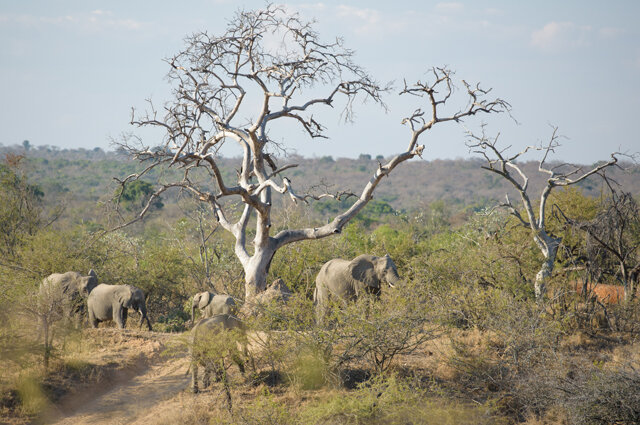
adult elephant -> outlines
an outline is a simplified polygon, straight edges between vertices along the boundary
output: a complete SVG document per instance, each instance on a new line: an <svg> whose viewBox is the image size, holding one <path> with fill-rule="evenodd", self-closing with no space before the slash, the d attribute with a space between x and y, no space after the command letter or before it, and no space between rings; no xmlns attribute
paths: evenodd
<svg viewBox="0 0 640 425"><path fill-rule="evenodd" d="M190 367L192 374L192 389L194 393L199 393L198 378L198 366L204 366L203 387L207 388L210 383L210 376L213 372L216 380L220 380L223 376L225 365L225 357L229 356L233 362L237 364L241 372L244 373L243 353L238 348L238 338L221 338L220 333L235 329L242 330L242 323L236 316L229 314L219 314L214 316L201 319L191 331L190 348Z"/></svg>
<svg viewBox="0 0 640 425"><path fill-rule="evenodd" d="M140 323L141 328L146 319L148 330L152 329L150 322L147 316L145 297L144 292L140 289L130 285L116 285L100 284L94 288L89 295L87 302L88 308L89 320L92 326L96 328L99 322L113 320L119 328L123 329L126 325L128 309L132 309L138 312L141 316Z"/></svg>
<svg viewBox="0 0 640 425"><path fill-rule="evenodd" d="M354 300L366 292L379 296L383 282L387 283L390 287L394 287L400 280L396 267L389 255L380 257L364 254L352 260L336 259L331 260L323 265L316 278L316 287L314 293L314 301L319 312L325 308L332 297L348 301Z"/></svg>
<svg viewBox="0 0 640 425"><path fill-rule="evenodd" d="M205 292L201 292L194 295L192 303L191 320L193 324L195 317L195 313L196 309L199 309L203 318L212 317L219 314L223 314L236 315L237 309L234 299L231 296L222 294L216 294L206 291Z"/></svg>
<svg viewBox="0 0 640 425"><path fill-rule="evenodd" d="M98 280L95 272L92 268L86 277L77 272L71 271L64 273L55 273L50 275L43 279L39 289L39 294L42 302L50 302L58 304L65 316L70 317L76 314L80 314L84 311L85 301L94 288L98 285Z"/></svg>

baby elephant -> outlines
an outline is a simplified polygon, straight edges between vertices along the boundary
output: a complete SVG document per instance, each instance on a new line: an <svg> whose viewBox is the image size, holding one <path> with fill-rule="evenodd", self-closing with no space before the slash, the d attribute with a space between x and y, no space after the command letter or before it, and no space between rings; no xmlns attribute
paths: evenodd
<svg viewBox="0 0 640 425"><path fill-rule="evenodd" d="M140 328L146 319L148 330L152 329L147 313L144 293L141 289L128 285L117 285L99 284L90 293L87 301L89 320L92 326L96 328L99 322L113 320L121 330L125 328L127 317L129 307L137 312L141 315Z"/></svg>
<svg viewBox="0 0 640 425"><path fill-rule="evenodd" d="M237 308L234 299L230 295L220 294L216 294L206 291L195 294L192 301L191 322L194 323L196 309L199 309L203 318L212 317L219 314L237 315Z"/></svg>
<svg viewBox="0 0 640 425"><path fill-rule="evenodd" d="M227 334L226 332L234 329L242 333L242 324L238 318L229 314L219 314L212 317L201 319L191 331L190 352L191 357L192 389L194 393L198 393L198 365L203 366L204 372L202 383L205 389L210 385L210 374L214 372L216 380L221 380L225 369L224 362L225 357L229 356L234 363L239 367L240 372L244 374L244 365L241 352L238 348L239 339L233 338L239 334Z"/></svg>

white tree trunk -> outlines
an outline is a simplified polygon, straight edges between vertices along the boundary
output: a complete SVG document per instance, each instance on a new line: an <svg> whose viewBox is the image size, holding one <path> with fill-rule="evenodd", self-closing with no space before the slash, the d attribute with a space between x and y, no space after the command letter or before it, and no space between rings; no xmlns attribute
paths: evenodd
<svg viewBox="0 0 640 425"><path fill-rule="evenodd" d="M267 286L267 277L271 261L276 251L275 248L269 247L265 248L259 248L244 266L245 278L245 301L251 300L254 297L259 293L265 290Z"/></svg>
<svg viewBox="0 0 640 425"><path fill-rule="evenodd" d="M399 94L424 98L425 109L419 108L400 122L411 129L407 147L385 164L380 163L353 205L322 226L299 229L285 229L271 237L272 194L288 195L293 202L306 202L310 199L339 198L338 194L297 194L291 181L282 173L298 164L289 164L279 167L268 152L286 150L268 137L269 128L276 122L288 121L298 124L310 138L325 137L323 125L314 119L313 110L321 106L333 106L338 97L345 97L345 117L350 119L353 100L363 97L382 104L381 95L389 89L380 85L352 60L353 52L343 47L341 42L321 43L309 23L277 6L270 5L264 10L238 13L229 23L228 30L221 38L198 32L187 39L187 47L168 61L171 67L169 77L174 85L174 99L165 105L165 117L161 119L153 108L131 121L132 125L157 127L167 132L161 149L140 148L138 140L131 144L126 137L121 146L146 165L144 171L130 175L120 182L122 187L158 167L179 166L186 171L178 180L160 184L136 218L129 223L114 227L112 231L143 218L157 198L167 190L178 187L190 192L200 201L210 203L219 224L236 238L234 251L245 271L245 293L248 300L265 289L269 265L277 249L298 241L319 239L340 233L345 225L369 202L379 182L401 163L422 154L425 146L417 144L420 136L437 124L448 122L457 123L478 114L510 111L510 105L501 99L486 99L489 91L461 80L468 100L465 106L450 108L448 113L443 112L454 91L451 71L445 68L431 68L427 82L405 83ZM238 143L244 154L235 181L224 176L217 161L219 146L230 141ZM244 204L245 208L239 220L235 222L235 214L225 215L225 198L234 198ZM290 45L286 52L264 43L274 33L285 35ZM199 183L202 178L192 179L188 175L203 167L212 176L215 190ZM247 248L247 226L254 211L257 215L253 254ZM303 89L315 86L325 90L324 96L307 98ZM258 111L248 102L261 102Z"/></svg>
<svg viewBox="0 0 640 425"><path fill-rule="evenodd" d="M546 292L546 284L548 279L552 274L557 256L557 252L562 240L563 239L550 236L543 231L538 233L538 237L534 238L537 242L545 258L541 267L535 278L534 287L534 291L536 299L539 303L543 300Z"/></svg>
<svg viewBox="0 0 640 425"><path fill-rule="evenodd" d="M534 290L535 296L537 301L541 301L546 293L546 284L547 280L551 275L553 271L555 259L555 254L552 258L546 258L540 270L536 275L534 286Z"/></svg>

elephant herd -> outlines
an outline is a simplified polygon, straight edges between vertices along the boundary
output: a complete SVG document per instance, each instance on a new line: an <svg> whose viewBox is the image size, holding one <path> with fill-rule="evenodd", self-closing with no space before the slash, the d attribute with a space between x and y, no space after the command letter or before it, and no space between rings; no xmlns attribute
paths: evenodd
<svg viewBox="0 0 640 425"><path fill-rule="evenodd" d="M132 309L140 314L140 328L146 322L148 329L152 329L147 315L145 294L142 290L130 285L118 285L98 284L96 273L92 269L86 277L76 272L69 272L62 274L53 274L44 279L40 287L41 294L54 290L61 292L65 314L73 315L82 312L86 301L87 313L91 326L95 328L99 322L112 320L121 330L126 325L128 309ZM366 293L379 296L384 283L393 288L400 280L395 264L388 255L381 257L364 254L352 260L334 259L324 264L317 275L313 299L319 319L329 303L333 298L351 301ZM234 298L228 295L201 292L193 295L191 313L191 324L195 321L196 309L200 311L202 318L192 327L190 345L193 392L198 392L198 365L204 366L205 372L203 386L208 386L211 369L194 348L200 340L213 337L223 330L243 327L238 317L238 309ZM283 292L280 288L280 299L286 301L290 293ZM237 362L241 369L243 364ZM281 281L277 285L284 285Z"/></svg>
<svg viewBox="0 0 640 425"><path fill-rule="evenodd" d="M77 272L72 271L60 274L56 272L45 278L40 286L40 294L42 298L49 297L61 300L64 315L68 317L83 313L85 305L84 299L86 299L86 306L90 324L96 329L99 322L113 320L121 330L125 327L128 314L128 309L132 309L140 314L140 328L146 320L148 329L151 330L151 325L147 315L145 293L140 289L130 285L118 285L98 284L96 272L91 269L86 277Z"/></svg>

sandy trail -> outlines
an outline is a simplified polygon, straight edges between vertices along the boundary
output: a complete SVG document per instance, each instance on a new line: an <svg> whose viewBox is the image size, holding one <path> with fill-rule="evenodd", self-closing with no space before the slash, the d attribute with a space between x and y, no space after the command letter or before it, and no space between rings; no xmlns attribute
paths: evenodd
<svg viewBox="0 0 640 425"><path fill-rule="evenodd" d="M159 363L152 365L138 375L125 379L108 391L85 403L67 416L53 423L62 425L103 424L130 424L140 418L148 417L149 413L161 409L163 402L179 394L187 388L190 382L190 376L186 374L188 366L187 356L176 358L165 358Z"/></svg>

